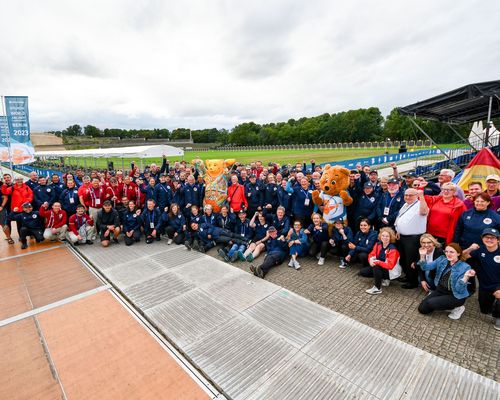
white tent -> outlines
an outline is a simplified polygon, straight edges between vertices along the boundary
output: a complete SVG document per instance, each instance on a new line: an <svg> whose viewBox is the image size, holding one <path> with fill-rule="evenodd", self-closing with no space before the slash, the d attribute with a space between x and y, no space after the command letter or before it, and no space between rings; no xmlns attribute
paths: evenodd
<svg viewBox="0 0 500 400"><path fill-rule="evenodd" d="M478 122L474 122L468 140L470 144L473 148L478 150L484 147L484 142L486 134L486 130L483 126L482 120ZM489 134L489 139L488 141L490 146L495 146L499 144L500 132L496 128L492 122L491 124Z"/></svg>
<svg viewBox="0 0 500 400"><path fill-rule="evenodd" d="M78 150L64 150L42 151L35 152L35 157L42 158L67 157L84 157L107 158L136 158L140 159L145 158L160 158L164 155L168 157L175 156L183 156L184 152L182 149L166 145L149 145L145 146L135 146L111 148L88 149Z"/></svg>

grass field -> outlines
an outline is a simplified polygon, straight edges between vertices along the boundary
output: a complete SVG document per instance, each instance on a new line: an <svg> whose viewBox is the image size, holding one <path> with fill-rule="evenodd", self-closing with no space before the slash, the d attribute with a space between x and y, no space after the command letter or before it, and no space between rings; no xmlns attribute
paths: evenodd
<svg viewBox="0 0 500 400"><path fill-rule="evenodd" d="M329 162L380 155L385 153L385 149L316 149L300 150L296 150L271 150L249 151L224 151L186 152L183 157L168 157L170 162L185 160L189 162L198 157L202 159L229 159L234 158L238 162L245 164L258 160L262 161L266 166L270 161L281 164L292 164L305 161L309 164L312 158L318 163ZM140 164L140 159L120 158L95 158L90 157L78 159L78 165L90 167L105 168L108 161L113 161L115 168L122 168L122 161L125 168L129 166L131 161L135 161ZM143 159L143 165L147 165L153 162L160 164L162 159ZM77 164L77 159L65 157L65 163L73 165ZM396 153L398 149L390 149L389 153Z"/></svg>

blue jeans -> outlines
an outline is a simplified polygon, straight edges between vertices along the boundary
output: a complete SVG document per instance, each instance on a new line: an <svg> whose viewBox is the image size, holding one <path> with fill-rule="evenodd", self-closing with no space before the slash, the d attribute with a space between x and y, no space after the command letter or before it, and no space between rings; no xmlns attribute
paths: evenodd
<svg viewBox="0 0 500 400"><path fill-rule="evenodd" d="M228 253L228 257L231 258L236 252L240 251L243 253L246 249L246 245L243 245L233 244Z"/></svg>

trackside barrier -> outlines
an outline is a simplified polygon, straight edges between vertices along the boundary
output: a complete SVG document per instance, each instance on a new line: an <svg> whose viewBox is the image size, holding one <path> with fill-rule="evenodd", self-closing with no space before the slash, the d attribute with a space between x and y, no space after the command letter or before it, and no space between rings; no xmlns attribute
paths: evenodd
<svg viewBox="0 0 500 400"><path fill-rule="evenodd" d="M62 180L63 174L61 171L47 169L36 167L31 166L31 165L24 164L22 165L14 165L13 168L16 171L23 172L27 174L31 172L35 172L39 175L37 176L47 177L51 176L55 174L59 176Z"/></svg>
<svg viewBox="0 0 500 400"><path fill-rule="evenodd" d="M421 150L410 152L395 154L387 154L376 156L361 158L347 160L341 161L335 161L322 163L319 165L323 166L327 164L341 165L342 166L349 169L355 169L357 164L374 166L394 162L409 160L417 158L429 156L442 154L441 150L437 149L429 149L427 150ZM448 151L445 148L444 151Z"/></svg>

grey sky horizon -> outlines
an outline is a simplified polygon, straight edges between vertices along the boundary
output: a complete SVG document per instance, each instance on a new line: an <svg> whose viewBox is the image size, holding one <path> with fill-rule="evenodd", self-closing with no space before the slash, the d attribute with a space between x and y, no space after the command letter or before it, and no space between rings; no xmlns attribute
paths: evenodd
<svg viewBox="0 0 500 400"><path fill-rule="evenodd" d="M115 0L68 2L57 0L37 1L30 0L22 2L2 2L0 61L0 95L29 95L31 131L61 130L72 124L94 125L100 128L231 128L243 122L269 123L369 107L379 107L385 117L395 107L410 104L466 84L499 79L500 59L500 36L495 31L494 22L500 14L500 3L488 0L397 2L382 0L378 2L313 0L308 2L278 0L249 2L222 0L207 1Z"/></svg>

